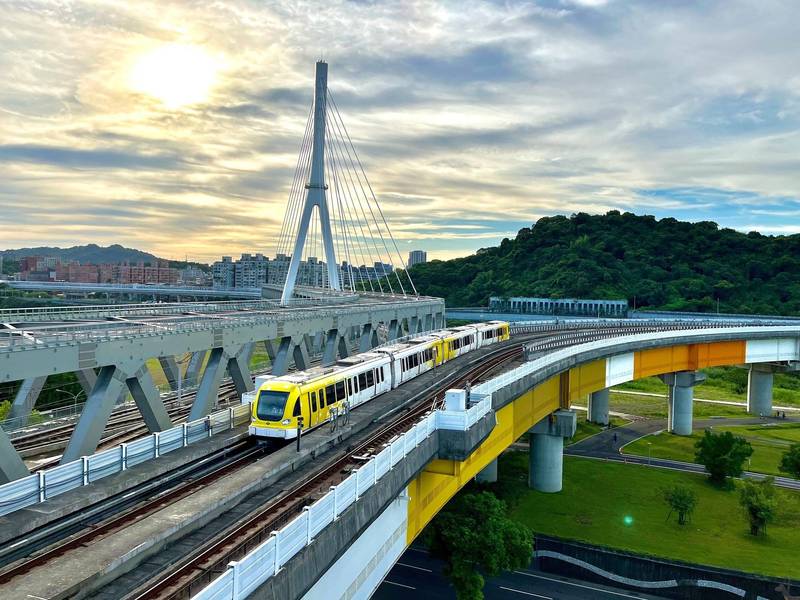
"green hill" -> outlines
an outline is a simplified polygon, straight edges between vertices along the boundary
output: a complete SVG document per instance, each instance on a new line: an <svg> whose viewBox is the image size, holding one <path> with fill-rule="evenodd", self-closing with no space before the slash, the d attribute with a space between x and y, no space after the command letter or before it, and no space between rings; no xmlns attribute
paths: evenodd
<svg viewBox="0 0 800 600"><path fill-rule="evenodd" d="M475 255L446 261L435 261L413 267L411 274L420 293L444 297L449 306L485 306L491 295L518 296L604 298L627 298L632 305L673 310L713 311L719 298L721 312L800 314L800 236L766 236L756 232L745 234L707 222L692 223L612 211L604 215L580 214L542 218L533 227L520 229L515 239L504 239L499 246L480 250Z"/></svg>

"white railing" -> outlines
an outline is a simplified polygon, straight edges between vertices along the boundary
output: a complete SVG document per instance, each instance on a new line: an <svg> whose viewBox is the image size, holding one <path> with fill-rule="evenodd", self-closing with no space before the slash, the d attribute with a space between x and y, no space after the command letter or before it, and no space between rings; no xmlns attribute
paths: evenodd
<svg viewBox="0 0 800 600"><path fill-rule="evenodd" d="M0 516L49 499L68 491L94 482L219 433L248 422L250 417L250 404L243 404L215 412L202 419L185 423L164 431L155 433L128 443L124 443L107 450L47 469L0 486Z"/></svg>
<svg viewBox="0 0 800 600"><path fill-rule="evenodd" d="M370 489L396 465L437 429L437 412L427 414L410 429L385 446L383 450L353 472L343 481L336 486L332 486L327 494L303 510L297 517L278 531L272 533L271 537L239 561L229 563L228 570L192 598L196 600L236 600L246 597L271 577L301 550L311 543L314 538Z"/></svg>

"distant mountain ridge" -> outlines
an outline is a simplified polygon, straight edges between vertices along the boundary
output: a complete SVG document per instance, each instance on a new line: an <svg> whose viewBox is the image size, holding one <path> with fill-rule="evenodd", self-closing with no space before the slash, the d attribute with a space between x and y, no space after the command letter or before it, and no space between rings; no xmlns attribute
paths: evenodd
<svg viewBox="0 0 800 600"><path fill-rule="evenodd" d="M78 261L82 263L91 263L95 264L108 263L120 263L126 261L133 263L141 261L148 263L163 260L152 254L137 249L129 248L116 244L105 247L94 244L75 246L69 248L51 247L47 246L2 250L0 252L6 259L19 260L27 256L41 256L56 257L63 261Z"/></svg>

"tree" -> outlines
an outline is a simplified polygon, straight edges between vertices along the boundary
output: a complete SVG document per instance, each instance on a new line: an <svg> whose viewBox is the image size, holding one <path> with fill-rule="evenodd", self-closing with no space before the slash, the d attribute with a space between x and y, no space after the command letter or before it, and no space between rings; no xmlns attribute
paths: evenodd
<svg viewBox="0 0 800 600"><path fill-rule="evenodd" d="M787 474L792 477L800 479L800 443L796 443L791 445L787 451L783 455L779 467L780 471Z"/></svg>
<svg viewBox="0 0 800 600"><path fill-rule="evenodd" d="M484 580L481 573L496 577L501 571L523 568L529 564L532 553L532 532L526 527L509 519L506 514L506 505L491 493L485 492L459 494L435 517L431 524L429 536L431 550L434 555L444 560L446 564L444 572L454 586L458 600L482 600Z"/></svg>
<svg viewBox="0 0 800 600"><path fill-rule="evenodd" d="M684 486L676 485L666 489L663 494L664 500L670 507L670 512L666 518L669 519L673 511L678 514L678 523L683 526L692 514L697 504L697 496L694 491Z"/></svg>
<svg viewBox="0 0 800 600"><path fill-rule="evenodd" d="M766 535L766 527L768 523L774 520L777 506L776 494L774 484L774 478L768 477L761 481L743 480L740 485L740 504L745 512L750 524L750 533L755 536L762 532Z"/></svg>
<svg viewBox="0 0 800 600"><path fill-rule="evenodd" d="M728 431L716 434L707 429L702 438L695 443L695 461L704 465L712 482L720 484L725 483L727 477L738 477L742 474L744 461L752 455L753 451L752 446L743 437L734 435Z"/></svg>

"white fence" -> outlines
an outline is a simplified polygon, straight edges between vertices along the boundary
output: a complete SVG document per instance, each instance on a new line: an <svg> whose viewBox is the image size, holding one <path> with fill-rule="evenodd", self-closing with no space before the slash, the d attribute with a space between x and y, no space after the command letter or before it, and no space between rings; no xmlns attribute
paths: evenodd
<svg viewBox="0 0 800 600"><path fill-rule="evenodd" d="M248 422L250 415L250 404L245 404L215 412L203 419L181 424L168 430L152 434L129 443L124 443L110 449L57 466L0 486L0 515L4 515L51 498L68 491L91 483L211 436Z"/></svg>
<svg viewBox="0 0 800 600"><path fill-rule="evenodd" d="M379 453L351 474L337 486L332 486L327 494L303 510L303 512L238 562L231 562L224 573L192 598L196 600L236 600L246 597L271 577L293 557L310 543L326 526L330 524L374 485L407 455L437 429L452 428L439 426L439 410L425 416L412 428L396 438ZM490 405L490 399L485 399L483 407Z"/></svg>

